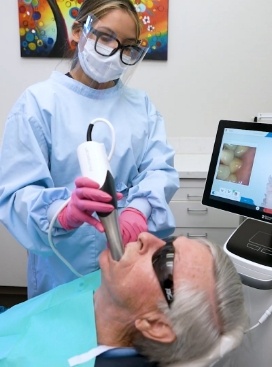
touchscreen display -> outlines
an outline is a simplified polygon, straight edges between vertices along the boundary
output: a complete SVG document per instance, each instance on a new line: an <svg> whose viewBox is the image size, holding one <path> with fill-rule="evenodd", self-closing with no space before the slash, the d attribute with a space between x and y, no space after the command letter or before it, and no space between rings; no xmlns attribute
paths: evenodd
<svg viewBox="0 0 272 367"><path fill-rule="evenodd" d="M235 213L241 215L272 223L272 125L269 124L221 120L219 123L210 164L203 196L202 203L206 205Z"/></svg>

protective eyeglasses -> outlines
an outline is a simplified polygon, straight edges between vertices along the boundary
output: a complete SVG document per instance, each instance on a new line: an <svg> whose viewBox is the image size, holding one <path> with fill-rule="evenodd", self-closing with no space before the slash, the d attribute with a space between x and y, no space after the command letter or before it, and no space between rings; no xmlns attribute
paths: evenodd
<svg viewBox="0 0 272 367"><path fill-rule="evenodd" d="M169 307L169 308L174 299L174 288L173 273L173 269L175 253L175 248L173 242L177 237L171 237L166 239L165 238L166 243L164 246L155 251L152 257L152 263L154 271L159 282L163 293Z"/></svg>
<svg viewBox="0 0 272 367"><path fill-rule="evenodd" d="M99 31L93 28L90 32L96 36L95 45L94 47L96 52L101 55L107 57L114 55L120 49L120 58L122 62L126 65L130 65L130 66L134 65L143 57L146 52L146 48L139 45L141 41L137 40L135 45L122 45L118 39L112 35L104 32Z"/></svg>

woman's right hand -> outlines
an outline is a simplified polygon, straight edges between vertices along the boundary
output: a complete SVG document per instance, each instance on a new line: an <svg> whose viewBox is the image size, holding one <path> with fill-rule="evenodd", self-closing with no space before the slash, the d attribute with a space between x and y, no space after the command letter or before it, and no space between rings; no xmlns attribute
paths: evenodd
<svg viewBox="0 0 272 367"><path fill-rule="evenodd" d="M86 177L80 177L75 180L75 189L72 193L70 200L66 206L62 209L57 218L62 228L69 230L77 228L85 222L95 227L100 233L105 231L101 222L92 216L93 212L111 213L114 209L114 206L109 203L112 199L111 195L99 189L99 185L97 183ZM118 195L117 199L120 199L120 195Z"/></svg>

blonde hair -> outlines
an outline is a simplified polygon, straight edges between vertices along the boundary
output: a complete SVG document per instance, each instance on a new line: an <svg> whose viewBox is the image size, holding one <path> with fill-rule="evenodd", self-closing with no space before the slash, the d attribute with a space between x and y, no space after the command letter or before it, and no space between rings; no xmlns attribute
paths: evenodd
<svg viewBox="0 0 272 367"><path fill-rule="evenodd" d="M78 28L82 28L82 25L90 14L94 15L98 19L100 19L109 13L114 10L119 9L126 11L131 17L134 20L136 28L136 39L138 39L140 35L141 29L141 24L139 19L138 14L133 4L130 0L85 0L81 6L79 10L77 18L72 27L72 30L77 30Z"/></svg>

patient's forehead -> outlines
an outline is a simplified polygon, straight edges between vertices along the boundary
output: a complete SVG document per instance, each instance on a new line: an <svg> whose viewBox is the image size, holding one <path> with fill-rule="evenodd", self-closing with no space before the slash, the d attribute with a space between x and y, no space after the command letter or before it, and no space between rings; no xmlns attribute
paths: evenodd
<svg viewBox="0 0 272 367"><path fill-rule="evenodd" d="M195 240L189 239L186 237L178 237L174 242L175 250L174 273L175 285L190 284L195 288L209 292L214 292L215 281L214 276L214 260L211 252L208 246Z"/></svg>

